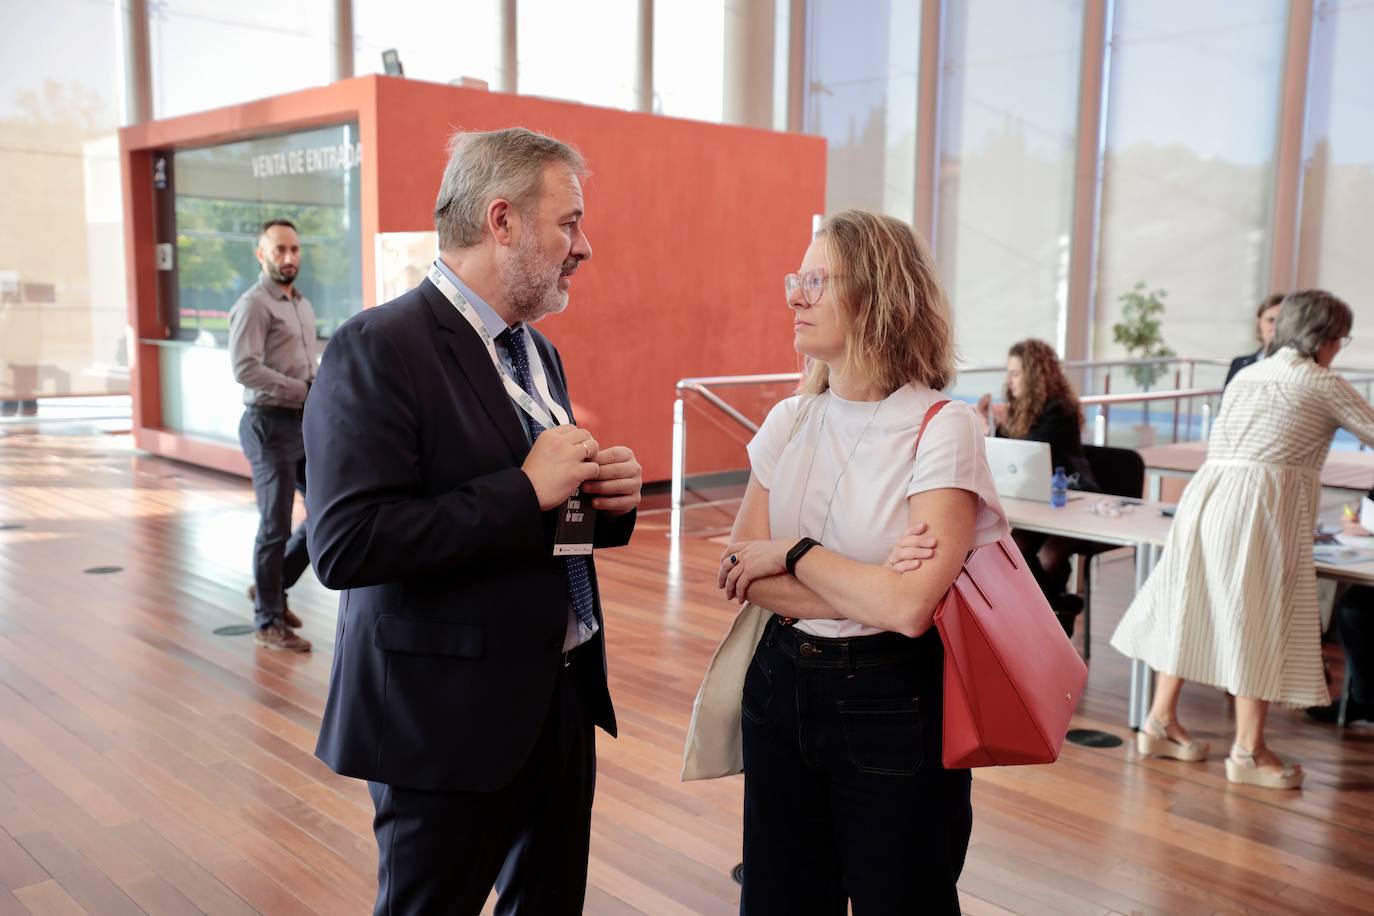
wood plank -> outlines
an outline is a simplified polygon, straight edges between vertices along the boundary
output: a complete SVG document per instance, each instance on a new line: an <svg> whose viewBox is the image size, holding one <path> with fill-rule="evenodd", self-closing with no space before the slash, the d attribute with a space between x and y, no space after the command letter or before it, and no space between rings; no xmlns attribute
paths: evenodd
<svg viewBox="0 0 1374 916"><path fill-rule="evenodd" d="M0 831L0 916L13 912L365 913L376 890L371 805L364 784L333 774L312 755L329 672L337 597L307 575L290 596L317 650L306 658L256 652L250 639L215 637L213 627L248 620L246 589L255 512L248 482L137 455L120 436L0 436L0 517L27 527L0 534ZM974 780L974 835L960 889L965 913L1366 913L1374 896L1374 729L1362 724L1342 732L1279 709L1271 715L1270 743L1307 766L1310 782L1301 792L1279 793L1229 786L1220 761L1235 721L1227 697L1190 686L1181 708L1186 721L1219 751L1210 762L1193 764L1139 758L1123 725L1128 667L1106 642L1130 595L1132 561L1112 554L1097 565L1090 681L1073 724L1120 734L1128 743L1115 749L1066 748L1057 765L978 771ZM608 916L737 912L738 890L728 875L741 850L742 779L679 783L682 742L701 672L736 611L713 588L720 545L690 538L674 545L648 514L630 547L599 555L612 686L622 730L620 741L598 737L599 775L586 913ZM126 567L113 577L81 574L97 564ZM1339 678L1342 656L1328 646L1328 660Z"/></svg>

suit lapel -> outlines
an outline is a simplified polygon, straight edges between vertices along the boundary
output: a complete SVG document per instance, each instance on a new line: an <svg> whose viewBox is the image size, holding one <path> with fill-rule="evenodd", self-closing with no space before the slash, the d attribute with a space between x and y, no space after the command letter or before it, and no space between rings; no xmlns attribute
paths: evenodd
<svg viewBox="0 0 1374 916"><path fill-rule="evenodd" d="M520 414L508 396L488 353L479 336L457 311L427 279L419 287L445 337L447 346L454 355L458 368L478 397L489 417L507 443L517 462L523 461L530 449Z"/></svg>

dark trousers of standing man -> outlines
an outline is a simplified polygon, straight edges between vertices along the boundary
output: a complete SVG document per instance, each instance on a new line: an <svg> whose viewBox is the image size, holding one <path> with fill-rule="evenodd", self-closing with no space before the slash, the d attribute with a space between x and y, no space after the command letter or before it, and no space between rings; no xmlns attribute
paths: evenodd
<svg viewBox="0 0 1374 916"><path fill-rule="evenodd" d="M248 407L242 416L239 427L240 443L251 465L252 481L260 516L253 557L253 572L256 589L255 624L260 630L284 619L285 591L297 582L309 564L307 542L308 520L292 531L291 526L295 492L305 493L305 455L301 423L301 411L276 407Z"/></svg>
<svg viewBox="0 0 1374 916"><path fill-rule="evenodd" d="M436 792L368 782L375 809L374 829L379 851L379 887L374 916L478 916L494 884L499 894L496 916L575 916L582 913L587 875L591 814L596 774L595 739L580 678L588 673L579 666L597 665L597 655L584 647L572 651L559 673L545 721L534 749L512 782L493 792Z"/></svg>

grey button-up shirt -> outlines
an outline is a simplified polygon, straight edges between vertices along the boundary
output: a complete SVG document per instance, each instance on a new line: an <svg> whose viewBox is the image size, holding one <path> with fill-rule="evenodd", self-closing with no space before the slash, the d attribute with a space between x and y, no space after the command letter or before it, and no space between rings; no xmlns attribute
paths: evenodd
<svg viewBox="0 0 1374 916"><path fill-rule="evenodd" d="M235 380L244 386L243 402L250 406L273 406L299 409L303 406L308 388L316 373L315 339L316 333L315 315L310 301L292 286L289 296L285 287L263 274L239 299L231 309L229 319L229 349Z"/></svg>

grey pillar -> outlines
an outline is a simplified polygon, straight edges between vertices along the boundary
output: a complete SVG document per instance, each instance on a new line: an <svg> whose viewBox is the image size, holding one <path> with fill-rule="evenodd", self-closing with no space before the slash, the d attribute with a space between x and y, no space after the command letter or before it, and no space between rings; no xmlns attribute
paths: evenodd
<svg viewBox="0 0 1374 916"><path fill-rule="evenodd" d="M332 53L332 75L331 82L351 78L354 74L354 33L352 0L333 0L333 17L331 33Z"/></svg>
<svg viewBox="0 0 1374 916"><path fill-rule="evenodd" d="M144 122L153 118L151 70L150 37L147 0L121 0L117 6L123 70L123 89L121 99L121 124L125 126Z"/></svg>
<svg viewBox="0 0 1374 916"><path fill-rule="evenodd" d="M747 0L725 0L723 107L724 123L752 126L771 129L773 125L774 37L774 9L772 3Z"/></svg>
<svg viewBox="0 0 1374 916"><path fill-rule="evenodd" d="M654 109L654 0L639 0L637 55L636 97L636 111L652 113Z"/></svg>
<svg viewBox="0 0 1374 916"><path fill-rule="evenodd" d="M498 90L513 94L518 91L518 29L517 0L500 0L500 38L499 81Z"/></svg>

